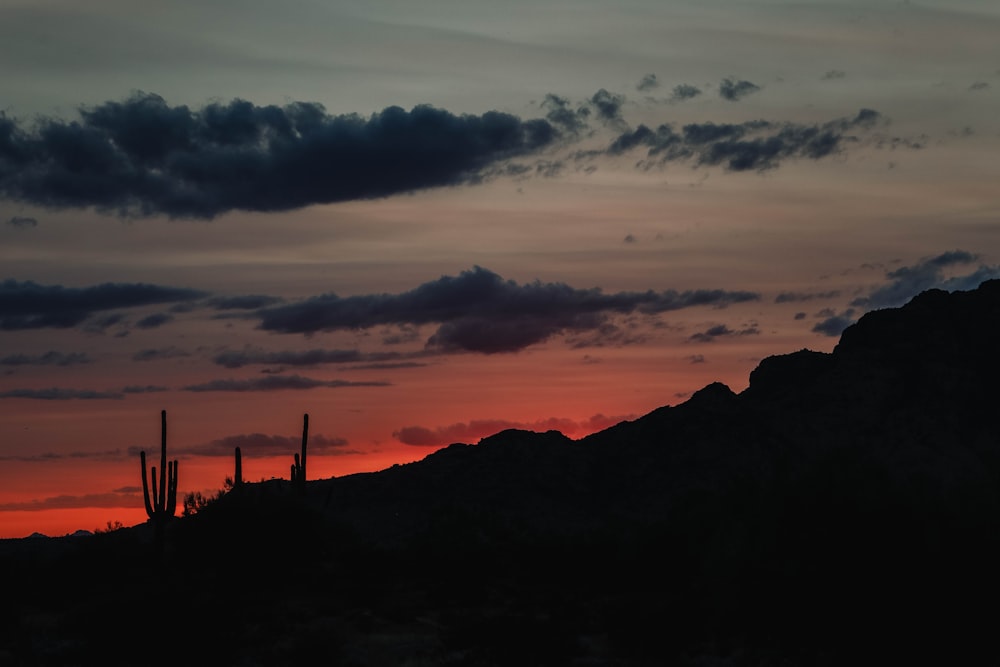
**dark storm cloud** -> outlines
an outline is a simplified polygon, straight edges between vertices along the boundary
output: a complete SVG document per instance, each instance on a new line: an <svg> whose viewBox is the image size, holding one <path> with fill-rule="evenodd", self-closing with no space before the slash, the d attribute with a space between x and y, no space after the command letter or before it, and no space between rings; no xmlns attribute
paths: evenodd
<svg viewBox="0 0 1000 667"><path fill-rule="evenodd" d="M59 388L54 387L42 389L14 389L0 392L0 398L18 398L44 400L115 400L124 398L123 392L98 391L94 390Z"/></svg>
<svg viewBox="0 0 1000 667"><path fill-rule="evenodd" d="M52 365L64 367L74 365L91 363L92 359L85 353L63 353L53 350L39 355L27 355L22 353L9 355L0 358L0 365L12 366L31 365Z"/></svg>
<svg viewBox="0 0 1000 667"><path fill-rule="evenodd" d="M760 86L746 80L735 80L731 78L726 78L720 83L718 91L721 98L731 101L737 101L748 95L760 90Z"/></svg>
<svg viewBox="0 0 1000 667"><path fill-rule="evenodd" d="M282 375L271 375L263 377L244 380L228 379L222 379L200 384L185 386L182 390L192 392L247 392L289 390L304 390L318 388L390 386L389 382L356 382L340 380L321 380L295 375L288 376Z"/></svg>
<svg viewBox="0 0 1000 667"><path fill-rule="evenodd" d="M964 250L952 250L933 257L923 259L915 265L901 267L886 274L888 284L876 288L866 297L860 297L851 302L852 306L870 309L901 306L921 292L931 288L943 289L949 291L975 289L982 281L1000 277L1000 266L981 265L969 274L945 277L945 270L958 266L966 266L977 261L979 256Z"/></svg>
<svg viewBox="0 0 1000 667"><path fill-rule="evenodd" d="M203 445L177 449L179 454L187 456L223 456L232 457L236 447L240 447L242 457L252 457L282 456L298 451L301 445L301 435L272 435L260 433L251 433L227 436ZM342 438L332 438L319 434L309 434L309 454L322 454L343 453L348 441ZM130 453L137 456L140 448L130 448Z"/></svg>
<svg viewBox="0 0 1000 667"><path fill-rule="evenodd" d="M680 84L673 87L670 99L673 101L681 101L690 99L696 97L702 93L701 89L695 86L688 84Z"/></svg>
<svg viewBox="0 0 1000 667"><path fill-rule="evenodd" d="M259 311L261 329L277 332L310 334L321 331L368 328L385 325L416 325L439 323L439 328L427 343L444 351L514 352L563 332L595 331L606 325L609 316L636 313L651 315L696 306L722 306L759 299L755 292L714 290L624 292L605 294L599 288L577 289L563 283L544 283L537 281L520 285L479 266L455 276L445 276L401 294L361 295L341 298L333 294L326 294L295 303Z"/></svg>
<svg viewBox="0 0 1000 667"><path fill-rule="evenodd" d="M546 146L558 136L555 127L547 120L526 120L493 110L480 115L458 115L429 106L418 106L409 111L392 106L370 116L328 114L319 103L293 102L284 106L257 106L242 100L212 104L196 110L183 106L171 106L155 94L137 93L128 99L80 110L78 120L42 119L29 129L0 114L0 197L48 207L90 207L123 215L210 218L233 210L282 211L320 203L377 198L426 188L472 182L485 167Z"/></svg>
<svg viewBox="0 0 1000 667"><path fill-rule="evenodd" d="M858 140L852 132L859 130L869 130L881 121L881 115L872 109L862 109L854 118L841 118L821 124L807 125L756 120L737 124L695 123L684 125L679 132L666 123L653 130L643 125L621 134L609 144L606 153L616 155L640 147L647 148L647 166L680 160L691 160L700 165L722 165L731 171L764 170L776 168L782 160L793 158L819 159L838 153L845 143Z"/></svg>
<svg viewBox="0 0 1000 667"><path fill-rule="evenodd" d="M93 315L105 310L193 300L206 296L203 292L190 289L168 287L146 284L125 284L107 283L89 287L77 288L54 285L40 285L31 281L6 280L0 284L0 329L10 330L44 328L68 328L78 325Z"/></svg>
<svg viewBox="0 0 1000 667"><path fill-rule="evenodd" d="M38 220L32 217L14 216L7 220L6 225L19 229L24 229L33 228L38 226Z"/></svg>
<svg viewBox="0 0 1000 667"><path fill-rule="evenodd" d="M659 82L655 74L650 73L643 76L637 84L636 89L640 91L645 91L652 90L659 87Z"/></svg>

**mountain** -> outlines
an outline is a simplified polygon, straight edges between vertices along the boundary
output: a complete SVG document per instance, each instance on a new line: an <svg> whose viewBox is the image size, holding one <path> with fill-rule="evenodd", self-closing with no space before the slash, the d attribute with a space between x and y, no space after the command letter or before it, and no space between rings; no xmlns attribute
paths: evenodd
<svg viewBox="0 0 1000 667"><path fill-rule="evenodd" d="M227 665L341 664L346 665L709 665L929 663L994 664L1000 662L996 600L1000 598L1000 437L996 419L1000 280L967 292L926 291L901 308L872 311L848 328L831 354L804 350L762 360L741 394L715 382L682 402L576 441L555 432L504 431L474 444L453 444L417 462L373 473L310 481L304 497L279 480L248 485L171 524L162 541L146 526L72 540L34 540L38 548L0 551L4 572L19 572L0 620L0 664L171 664L180 660Z"/></svg>

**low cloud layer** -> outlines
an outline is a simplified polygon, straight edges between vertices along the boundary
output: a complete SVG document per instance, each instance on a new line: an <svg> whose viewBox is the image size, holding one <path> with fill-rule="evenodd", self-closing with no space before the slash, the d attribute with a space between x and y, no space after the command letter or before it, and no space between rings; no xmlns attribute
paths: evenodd
<svg viewBox="0 0 1000 667"><path fill-rule="evenodd" d="M427 341L428 346L443 351L467 351L485 353L515 352L565 332L596 332L606 325L611 316L635 313L652 315L697 306L723 307L735 303L757 300L760 296L755 292L712 289L682 291L604 293L598 288L580 289L561 283L515 283L479 266L455 276L445 276L404 293L339 297L334 294L326 294L295 303L259 311L260 328L273 332L310 334L322 331L361 329L385 325L408 325L439 324L438 329Z"/></svg>
<svg viewBox="0 0 1000 667"><path fill-rule="evenodd" d="M248 392L290 390L305 390L319 388L363 387L382 386L390 386L389 382L356 382L341 380L322 380L296 375L270 375L262 377L245 379L221 379L183 387L183 391L196 392Z"/></svg>
<svg viewBox="0 0 1000 667"><path fill-rule="evenodd" d="M258 348L247 348L242 350L227 350L216 355L212 360L218 365L228 368L238 368L250 365L265 365L311 367L327 364L380 364L418 355L407 355L390 352L362 352L356 349L315 349L300 351L269 351Z"/></svg>
<svg viewBox="0 0 1000 667"><path fill-rule="evenodd" d="M191 301L203 297L204 293L196 290L137 283L110 283L80 288L55 285L41 285L31 281L6 280L0 283L0 329L11 330L46 328L70 328L78 325L94 315L108 310L158 304Z"/></svg>
<svg viewBox="0 0 1000 667"><path fill-rule="evenodd" d="M0 365L9 366L46 366L51 365L63 367L89 363L93 361L87 354L78 352L66 353L51 350L39 355L30 355L22 353L10 354L0 358Z"/></svg>
<svg viewBox="0 0 1000 667"><path fill-rule="evenodd" d="M480 170L496 162L541 148L556 139L556 129L546 120L525 120L496 110L479 115L457 115L427 105L408 110L392 106L370 116L328 114L319 103L294 102L284 106L258 106L243 100L208 105L200 109L171 105L155 94L137 93L127 99L80 110L77 120L42 119L29 128L0 114L0 195L8 199L48 207L90 207L129 216L166 215L172 217L210 218L233 210L282 211L314 204L381 197L431 187L459 184L475 180ZM601 100L602 113L611 113L613 105Z"/></svg>
<svg viewBox="0 0 1000 667"><path fill-rule="evenodd" d="M240 448L242 457L264 457L289 455L300 450L301 444L301 435L277 435L258 433L249 433L229 436L201 445L175 450L182 456L206 456L210 457L223 456L232 457L236 446ZM308 444L310 454L334 454L343 453L349 441L342 438L331 438L318 433L309 435ZM138 455L138 448L131 448L130 454Z"/></svg>

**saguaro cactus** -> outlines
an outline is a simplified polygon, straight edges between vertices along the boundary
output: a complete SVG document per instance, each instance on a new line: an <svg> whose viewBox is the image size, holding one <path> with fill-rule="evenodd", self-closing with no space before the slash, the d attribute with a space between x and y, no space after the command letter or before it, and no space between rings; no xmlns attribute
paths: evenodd
<svg viewBox="0 0 1000 667"><path fill-rule="evenodd" d="M150 494L150 484L147 480L146 463L146 454L144 450L140 452L142 472L142 480L145 509L150 520L160 525L175 515L176 506L178 460L167 462L166 445L167 430L166 423L166 412L164 409L161 413L161 460L159 482L157 486L157 468L153 465L149 479L151 480L152 494Z"/></svg>
<svg viewBox="0 0 1000 667"><path fill-rule="evenodd" d="M241 488L243 483L242 472L242 462L241 449L237 446L234 453L235 459L235 472L233 480L233 488L237 489Z"/></svg>
<svg viewBox="0 0 1000 667"><path fill-rule="evenodd" d="M293 487L298 489L304 492L306 480L306 464L307 450L308 428L308 413L303 415L303 429L301 445L301 454L294 454L294 462L291 467L291 480Z"/></svg>

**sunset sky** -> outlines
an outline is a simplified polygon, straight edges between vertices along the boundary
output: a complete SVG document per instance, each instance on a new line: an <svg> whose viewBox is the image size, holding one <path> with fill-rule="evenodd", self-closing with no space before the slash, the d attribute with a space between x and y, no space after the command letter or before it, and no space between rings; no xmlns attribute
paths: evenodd
<svg viewBox="0 0 1000 667"><path fill-rule="evenodd" d="M1000 6L994 1L883 2L712 0L451 1L185 0L157 4L119 0L4 0L0 10L0 538L144 522L138 451L158 453L160 410L168 412L170 455L179 458L179 494L216 491L233 469L233 448L241 445L245 479L287 478L305 413L310 413L310 478L331 477L414 461L451 442L473 442L505 428L555 429L576 438L684 399L713 380L741 391L761 358L805 348L830 352L842 330L868 310L899 305L926 288L969 289L1000 273Z"/></svg>

